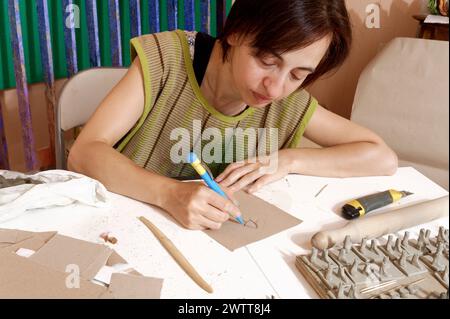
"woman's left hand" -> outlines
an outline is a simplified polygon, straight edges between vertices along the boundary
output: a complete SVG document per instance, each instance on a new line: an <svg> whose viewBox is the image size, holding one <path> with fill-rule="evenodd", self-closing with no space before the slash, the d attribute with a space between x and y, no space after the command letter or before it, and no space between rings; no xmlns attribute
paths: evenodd
<svg viewBox="0 0 450 319"><path fill-rule="evenodd" d="M251 193L255 192L265 185L276 181L284 177L290 173L290 165L291 159L289 158L287 153L282 150L269 156L254 158L230 164L215 180L222 186L228 187L231 192L235 192L239 190L244 189Z"/></svg>

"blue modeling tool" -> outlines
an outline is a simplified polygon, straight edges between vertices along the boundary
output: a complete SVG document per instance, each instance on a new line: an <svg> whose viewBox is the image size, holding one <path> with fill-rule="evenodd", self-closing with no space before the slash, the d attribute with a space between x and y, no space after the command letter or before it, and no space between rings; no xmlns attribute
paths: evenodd
<svg viewBox="0 0 450 319"><path fill-rule="evenodd" d="M227 199L229 199L228 197L219 186L213 179L201 164L200 160L198 158L195 153L191 152L189 155L188 161L200 176L211 189L223 197ZM235 217L235 219L241 224L245 224L240 216Z"/></svg>

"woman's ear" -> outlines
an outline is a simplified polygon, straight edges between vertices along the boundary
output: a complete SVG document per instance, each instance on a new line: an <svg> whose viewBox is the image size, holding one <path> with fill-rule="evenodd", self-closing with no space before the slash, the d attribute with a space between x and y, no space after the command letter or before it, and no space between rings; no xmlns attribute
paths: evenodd
<svg viewBox="0 0 450 319"><path fill-rule="evenodd" d="M237 46L240 42L240 38L239 34L235 33L232 33L232 34L228 36L226 40L229 45L232 46Z"/></svg>

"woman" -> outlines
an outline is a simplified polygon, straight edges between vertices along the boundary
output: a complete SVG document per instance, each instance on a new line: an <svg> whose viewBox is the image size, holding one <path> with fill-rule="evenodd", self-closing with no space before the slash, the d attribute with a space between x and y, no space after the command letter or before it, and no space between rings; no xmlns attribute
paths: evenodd
<svg viewBox="0 0 450 319"><path fill-rule="evenodd" d="M227 19L223 34L217 40L204 34L175 31L142 36L132 40L133 62L127 73L100 105L77 139L70 152L68 162L69 168L98 179L111 191L161 207L167 211L184 226L191 229L218 228L231 216L240 216L239 209L229 200L224 199L200 183L183 183L174 178L197 177L189 165L180 160L180 150L194 150L198 153L213 155L214 160L209 165L221 186L233 192L244 188L251 192L290 173L339 177L393 174L397 167L397 157L376 134L324 109L303 88L343 63L348 54L351 42L351 30L344 0L236 0ZM260 137L241 140L229 135L230 130L247 132L276 129L274 144ZM324 148L317 149L298 149L299 140L303 135ZM257 152L263 145L277 145L276 157L263 156L272 152ZM213 138L219 147L215 148L206 143ZM277 159L275 167L271 165L273 157Z"/></svg>

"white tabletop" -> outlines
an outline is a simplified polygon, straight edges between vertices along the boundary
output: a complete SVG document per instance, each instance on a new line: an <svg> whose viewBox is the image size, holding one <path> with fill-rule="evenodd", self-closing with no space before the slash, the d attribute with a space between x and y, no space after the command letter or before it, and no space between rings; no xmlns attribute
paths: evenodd
<svg viewBox="0 0 450 319"><path fill-rule="evenodd" d="M231 252L200 231L192 231L184 229L162 210L110 192L111 208L95 208L79 205L35 211L4 223L0 223L0 228L11 228L34 231L56 230L61 234L95 242L102 242L98 235L109 230L119 241L112 247L143 275L165 279L160 298L272 298L317 298L317 295L295 267L295 257L300 254L307 254L311 248L310 239L315 232L344 225L347 221L338 215L339 208L348 200L372 193L389 189L406 190L415 194L378 211L382 212L395 206L437 198L449 193L411 167L399 168L395 176L352 178L326 178L296 175L291 175L262 189L257 195L304 221L297 226L263 240ZM144 216L151 220L179 249L203 277L214 289L214 294L209 294L196 285L184 272L160 244L150 231L135 217ZM450 220L446 217L410 229L412 237L417 236L420 228L429 228L434 235L440 226L448 227ZM327 184L317 197L317 193Z"/></svg>

